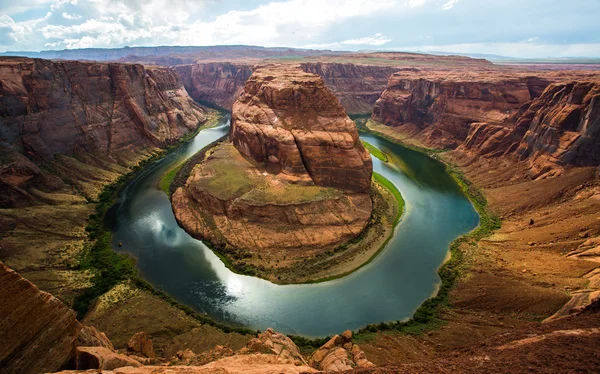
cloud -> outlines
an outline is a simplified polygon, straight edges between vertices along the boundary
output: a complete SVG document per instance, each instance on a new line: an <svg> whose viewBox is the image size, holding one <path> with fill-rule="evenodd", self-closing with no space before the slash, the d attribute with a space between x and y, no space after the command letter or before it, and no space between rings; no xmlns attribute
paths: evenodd
<svg viewBox="0 0 600 374"><path fill-rule="evenodd" d="M190 12L196 12L187 6L192 2L184 0L156 0L148 2L133 0L122 2L111 0L91 0L96 17L75 25L45 25L39 29L47 44L54 46L60 42L65 48L102 47L153 44L200 45L219 44L252 44L268 46L287 45L300 45L317 37L331 27L352 18L371 15L394 6L395 0L382 0L375 3L369 0L334 1L312 0L299 0L275 1L244 11L233 10L217 16L213 21L198 20L189 23ZM371 37L347 40L345 44L382 45L391 41L380 34ZM71 20L75 14L62 13L64 18ZM75 0L56 0L62 4Z"/></svg>
<svg viewBox="0 0 600 374"><path fill-rule="evenodd" d="M51 11L55 11L60 8L65 4L70 4L75 5L79 2L76 0L54 0L51 6Z"/></svg>
<svg viewBox="0 0 600 374"><path fill-rule="evenodd" d="M600 43L549 44L535 43L526 41L515 43L470 43L439 45L426 45L397 48L389 48L389 50L398 50L420 52L439 52L452 53L475 54L494 54L508 57L529 58L564 57L573 57L600 56Z"/></svg>
<svg viewBox="0 0 600 374"><path fill-rule="evenodd" d="M448 10L453 8L460 0L450 0L448 1L442 5L442 9L444 10Z"/></svg>
<svg viewBox="0 0 600 374"><path fill-rule="evenodd" d="M62 13L62 17L68 20L78 20L82 18L83 17L79 14L77 14L75 13L71 14L64 12Z"/></svg>
<svg viewBox="0 0 600 374"><path fill-rule="evenodd" d="M373 36L347 40L340 42L340 44L345 45L363 45L380 46L390 42L392 39L387 38L381 33L377 33Z"/></svg>

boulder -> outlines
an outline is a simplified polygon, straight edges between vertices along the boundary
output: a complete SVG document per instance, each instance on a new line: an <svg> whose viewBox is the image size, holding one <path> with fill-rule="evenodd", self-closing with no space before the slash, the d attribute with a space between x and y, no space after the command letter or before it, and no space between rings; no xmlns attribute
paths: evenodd
<svg viewBox="0 0 600 374"><path fill-rule="evenodd" d="M109 370L124 367L139 367L143 365L133 358L125 355L114 352L104 347L78 347L76 352L75 363L75 368L78 370L88 370L92 369Z"/></svg>
<svg viewBox="0 0 600 374"><path fill-rule="evenodd" d="M148 358L155 358L156 356L154 351L152 342L148 335L144 332L138 332L129 339L127 346L127 350L128 354L138 354Z"/></svg>
<svg viewBox="0 0 600 374"><path fill-rule="evenodd" d="M114 347L112 343L104 333L99 331L95 327L87 325L83 325L82 329L81 329L77 338L76 345L82 347L103 347L108 349L114 352Z"/></svg>

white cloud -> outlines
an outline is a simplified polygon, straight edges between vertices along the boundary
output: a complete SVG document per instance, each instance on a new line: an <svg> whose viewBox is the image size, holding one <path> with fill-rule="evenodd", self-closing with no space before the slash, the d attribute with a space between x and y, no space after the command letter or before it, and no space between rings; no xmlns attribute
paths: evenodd
<svg viewBox="0 0 600 374"><path fill-rule="evenodd" d="M91 0L97 18L89 19L78 25L46 25L40 28L40 32L46 40L46 44L54 45L58 42L67 48L80 48L89 46L104 47L123 45L166 44L191 45L230 44L251 44L268 46L285 45L302 45L324 33L328 29L344 21L355 17L371 15L395 6L395 0L382 0L375 3L369 0L334 0L330 1L316 0L292 0L267 3L250 10L240 11L233 10L218 16L212 21L197 20L189 23L190 14L198 11L189 8L191 2L186 0L155 0L147 2L132 0L125 2L110 0ZM349 45L363 44L368 45L383 45L391 40L380 34L370 37L345 41ZM74 0L56 0L65 3Z"/></svg>
<svg viewBox="0 0 600 374"><path fill-rule="evenodd" d="M542 44L527 42L520 42L518 43L471 43L440 45L426 45L396 48L387 48L390 50L397 50L421 52L433 51L436 52L457 53L470 54L494 54L508 57L529 58L564 57L573 57L600 56L600 43L549 44Z"/></svg>
<svg viewBox="0 0 600 374"><path fill-rule="evenodd" d="M75 13L71 14L64 12L62 13L62 17L68 20L78 20L82 18L83 17L79 14L77 14Z"/></svg>
<svg viewBox="0 0 600 374"><path fill-rule="evenodd" d="M377 33L373 36L347 40L340 42L340 44L345 45L363 45L380 46L385 44L391 41L391 39L387 38L381 33Z"/></svg>
<svg viewBox="0 0 600 374"><path fill-rule="evenodd" d="M442 9L444 10L448 10L453 8L459 1L460 0L450 0L448 1L442 5Z"/></svg>
<svg viewBox="0 0 600 374"><path fill-rule="evenodd" d="M75 5L79 2L76 0L54 0L51 6L51 11L54 11L60 8L65 4L70 4Z"/></svg>

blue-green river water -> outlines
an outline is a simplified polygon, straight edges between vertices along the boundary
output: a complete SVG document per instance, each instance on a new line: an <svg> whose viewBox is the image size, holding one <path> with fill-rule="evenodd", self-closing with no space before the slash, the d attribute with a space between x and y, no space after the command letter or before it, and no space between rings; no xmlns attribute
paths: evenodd
<svg viewBox="0 0 600 374"><path fill-rule="evenodd" d="M383 175L398 187L406 202L406 210L392 240L376 259L366 266L343 278L319 284L293 285L277 285L261 279L232 273L206 245L190 236L178 226L165 193L157 188L157 184L164 172L228 132L230 119L224 116L219 126L201 131L194 139L163 159L149 166L123 189L107 220L113 232L113 243L123 242L123 248L114 247L119 251L125 251L135 257L142 277L177 300L220 321L263 330L271 326L278 331L314 337L331 335L349 329L355 330L368 324L401 320L411 317L420 304L436 292L440 282L437 272L447 255L450 243L456 238L477 226L479 218L473 207L441 163L423 154L403 147L371 134L360 134L362 138L388 154L391 162L385 163L373 158L374 170Z"/></svg>

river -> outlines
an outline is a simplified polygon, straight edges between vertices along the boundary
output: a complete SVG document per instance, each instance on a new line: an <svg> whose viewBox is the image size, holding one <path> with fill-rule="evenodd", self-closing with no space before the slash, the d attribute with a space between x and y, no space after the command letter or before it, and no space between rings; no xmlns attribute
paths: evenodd
<svg viewBox="0 0 600 374"><path fill-rule="evenodd" d="M331 335L348 329L355 330L368 324L401 320L411 317L420 304L435 293L441 282L437 272L447 255L451 241L477 226L479 218L473 207L441 163L423 154L406 148L371 134L360 134L362 138L388 154L390 162L386 164L373 157L374 170L388 178L401 192L406 202L406 210L392 240L372 263L343 278L318 284L292 285L277 285L261 279L232 273L210 249L180 228L175 220L168 197L156 187L159 179L169 169L228 132L230 118L225 116L217 127L203 130L191 141L145 169L121 191L117 201L107 216L106 223L112 231L114 250L128 252L136 258L140 276L179 301L219 321L261 330L271 327L280 332L315 337Z"/></svg>

